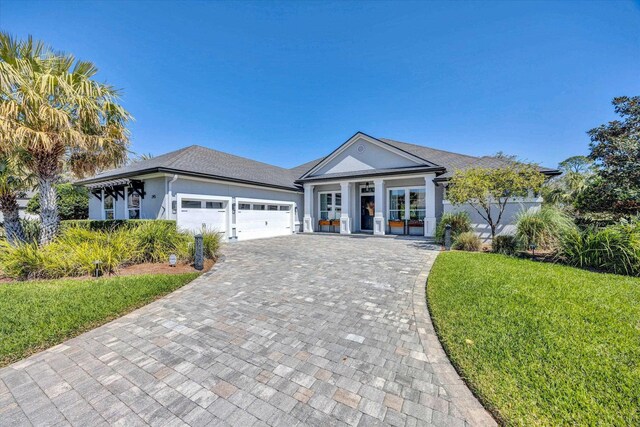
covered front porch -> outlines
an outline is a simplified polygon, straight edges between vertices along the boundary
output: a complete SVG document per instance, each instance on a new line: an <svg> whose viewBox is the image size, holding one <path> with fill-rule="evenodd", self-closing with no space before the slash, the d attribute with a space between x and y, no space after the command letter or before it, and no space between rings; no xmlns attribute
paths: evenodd
<svg viewBox="0 0 640 427"><path fill-rule="evenodd" d="M318 232L347 234L362 233L377 235L407 235L432 237L435 233L436 219L441 213L442 205L442 188L437 186L433 181L435 174L430 173L420 175L360 177L354 177L347 180L310 182L304 183L304 216L303 231L310 233Z"/></svg>

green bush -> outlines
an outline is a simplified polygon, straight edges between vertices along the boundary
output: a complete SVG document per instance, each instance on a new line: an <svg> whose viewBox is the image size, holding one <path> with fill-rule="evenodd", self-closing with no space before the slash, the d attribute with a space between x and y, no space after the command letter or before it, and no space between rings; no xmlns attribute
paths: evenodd
<svg viewBox="0 0 640 427"><path fill-rule="evenodd" d="M128 225L120 224L115 228L104 230L93 230L91 221L78 226L68 224L51 244L39 248L34 242L13 247L6 242L0 242L0 270L7 276L18 279L55 278L89 275L94 273L96 267L101 274L115 273L123 266L145 262L168 262L169 254L176 254L179 260L185 262L194 261L194 235L177 230L173 221L147 221L134 222ZM204 255L208 258L215 258L220 244L220 234L211 231L203 233Z"/></svg>
<svg viewBox="0 0 640 427"><path fill-rule="evenodd" d="M172 224L175 229L176 225L175 220L162 220L140 219L132 219L126 220L122 219L112 220L95 220L87 219L85 220L69 220L61 221L61 230L71 227L76 227L83 228L94 231L112 231L122 227L133 228L143 224L152 222L155 223L159 223Z"/></svg>
<svg viewBox="0 0 640 427"><path fill-rule="evenodd" d="M576 267L589 268L620 274L640 276L640 221L635 220L630 222L624 221L618 224L599 229L593 227L580 231L576 229L564 235L561 241L560 251L558 255L560 261Z"/></svg>
<svg viewBox="0 0 640 427"><path fill-rule="evenodd" d="M459 234L472 231L471 221L467 212L458 212L454 213L447 213L443 214L440 220L437 224L435 234L436 242L443 245L445 242L445 235L446 225L451 225L451 238L453 242Z"/></svg>
<svg viewBox="0 0 640 427"><path fill-rule="evenodd" d="M12 278L23 280L30 279L38 277L43 267L43 254L39 249L36 243L28 243L16 246L11 246L8 242L4 240L0 242L0 269L6 275Z"/></svg>
<svg viewBox="0 0 640 427"><path fill-rule="evenodd" d="M556 250L563 235L576 228L575 224L567 214L557 208L549 206L546 206L541 209L536 211L523 211L518 215L516 223L516 236L525 248L535 245L538 249Z"/></svg>
<svg viewBox="0 0 640 427"><path fill-rule="evenodd" d="M492 244L492 252L507 255L515 255L518 250L520 245L518 239L513 235L498 235L493 239Z"/></svg>
<svg viewBox="0 0 640 427"><path fill-rule="evenodd" d="M75 186L69 183L56 184L58 212L61 220L83 219L88 217L89 201L89 194L87 188L80 186ZM32 214L40 214L40 205L39 194L36 194L29 200L26 211Z"/></svg>
<svg viewBox="0 0 640 427"><path fill-rule="evenodd" d="M204 257L213 259L216 257L221 243L220 238L221 237L220 233L210 230L205 230L201 233L203 237L203 247ZM195 246L190 244L190 261L193 261L195 258Z"/></svg>
<svg viewBox="0 0 640 427"><path fill-rule="evenodd" d="M187 259L189 256L189 244L193 241L193 237L187 233L179 232L176 228L174 223L158 221L147 221L147 222L139 224L132 228L130 234L134 244L139 250L137 262L159 262L168 261L169 255L174 254L181 259Z"/></svg>
<svg viewBox="0 0 640 427"><path fill-rule="evenodd" d="M482 243L479 237L475 232L471 231L467 231L459 234L456 238L452 245L452 248L457 250L470 251L472 252L481 250Z"/></svg>

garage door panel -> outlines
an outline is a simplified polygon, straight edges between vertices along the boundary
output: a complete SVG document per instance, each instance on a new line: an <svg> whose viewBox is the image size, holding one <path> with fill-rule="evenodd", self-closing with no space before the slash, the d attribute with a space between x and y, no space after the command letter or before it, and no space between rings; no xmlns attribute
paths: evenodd
<svg viewBox="0 0 640 427"><path fill-rule="evenodd" d="M238 206L244 209L237 209L236 218L237 235L239 240L244 240L279 236L292 234L292 210L290 205L284 205L275 201L265 201L250 203L246 201L239 201Z"/></svg>
<svg viewBox="0 0 640 427"><path fill-rule="evenodd" d="M210 197L194 195L180 195L180 206L178 207L177 224L179 229L188 231L194 233L202 232L204 230L217 232L226 235L229 218L228 205L229 202L224 200L215 200Z"/></svg>

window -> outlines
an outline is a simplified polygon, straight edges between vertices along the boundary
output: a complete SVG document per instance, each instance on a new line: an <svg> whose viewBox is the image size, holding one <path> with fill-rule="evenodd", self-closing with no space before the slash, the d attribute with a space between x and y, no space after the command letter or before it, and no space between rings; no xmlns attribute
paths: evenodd
<svg viewBox="0 0 640 427"><path fill-rule="evenodd" d="M240 203L238 209L241 210L249 210L251 209L251 205L246 203Z"/></svg>
<svg viewBox="0 0 640 427"><path fill-rule="evenodd" d="M395 189L389 191L389 220L403 220L406 218L405 213L405 189Z"/></svg>
<svg viewBox="0 0 640 427"><path fill-rule="evenodd" d="M278 206L276 205L268 205L268 210L271 211L276 211L278 210Z"/></svg>
<svg viewBox="0 0 640 427"><path fill-rule="evenodd" d="M129 219L140 219L140 214L141 198L139 194L134 192L128 194L127 204L128 216Z"/></svg>
<svg viewBox="0 0 640 427"><path fill-rule="evenodd" d="M263 204L253 204L252 207L253 210L257 210L261 211L266 209L266 206Z"/></svg>
<svg viewBox="0 0 640 427"><path fill-rule="evenodd" d="M183 199L181 202L181 208L184 209L198 209L202 208L202 202L198 200L187 200Z"/></svg>
<svg viewBox="0 0 640 427"><path fill-rule="evenodd" d="M206 201L205 208L208 209L222 209L223 207L223 203L221 202Z"/></svg>
<svg viewBox="0 0 640 427"><path fill-rule="evenodd" d="M424 220L426 212L426 194L424 188L398 188L389 190L389 220Z"/></svg>
<svg viewBox="0 0 640 427"><path fill-rule="evenodd" d="M341 192L334 192L332 193L320 193L320 219L325 220L339 219L341 215Z"/></svg>
<svg viewBox="0 0 640 427"><path fill-rule="evenodd" d="M279 208L280 211L289 211L291 209L289 205L280 205Z"/></svg>
<svg viewBox="0 0 640 427"><path fill-rule="evenodd" d="M105 194L103 199L104 219L106 220L110 220L115 219L115 204L116 206L115 200L113 196Z"/></svg>
<svg viewBox="0 0 640 427"><path fill-rule="evenodd" d="M425 189L410 189L410 194L409 219L414 220L424 220L425 214L426 204L425 193Z"/></svg>

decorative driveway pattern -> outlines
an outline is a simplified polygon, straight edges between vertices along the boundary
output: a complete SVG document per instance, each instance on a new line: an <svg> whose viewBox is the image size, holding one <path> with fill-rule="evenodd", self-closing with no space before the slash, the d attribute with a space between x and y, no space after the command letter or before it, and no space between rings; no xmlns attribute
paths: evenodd
<svg viewBox="0 0 640 427"><path fill-rule="evenodd" d="M170 295L124 317L0 370L0 425L230 425L239 426L262 425L385 425L404 426L427 425L491 425L495 423L464 386L444 355L436 339L426 310L424 284L436 254L425 241L357 236L299 235L229 244L224 247L225 259L216 269Z"/></svg>

